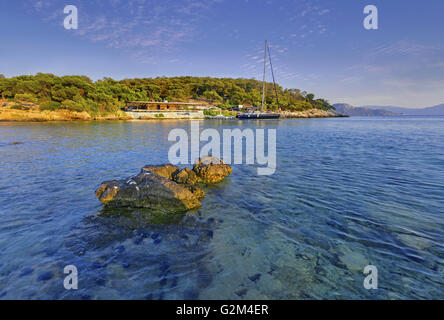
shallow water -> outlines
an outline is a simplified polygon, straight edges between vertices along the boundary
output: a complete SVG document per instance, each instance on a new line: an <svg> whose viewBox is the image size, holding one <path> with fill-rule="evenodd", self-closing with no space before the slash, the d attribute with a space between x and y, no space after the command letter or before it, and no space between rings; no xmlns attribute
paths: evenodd
<svg viewBox="0 0 444 320"><path fill-rule="evenodd" d="M132 122L19 123L0 123L0 299L327 299L444 299L444 118L351 118L239 122L211 120L200 123L201 127L226 128L230 127L277 128L277 169L275 175L258 177L255 166L234 165L232 176L219 185L206 188L207 195L200 210L189 214L175 225L147 225L135 218L98 216L104 209L93 194L101 181L126 177L138 172L143 165L167 162L168 150L172 143L167 141L168 132L175 127L189 128L188 121ZM63 286L65 265L75 265L79 272L79 289L67 291ZM363 269L369 263L378 267L378 290L365 290Z"/></svg>

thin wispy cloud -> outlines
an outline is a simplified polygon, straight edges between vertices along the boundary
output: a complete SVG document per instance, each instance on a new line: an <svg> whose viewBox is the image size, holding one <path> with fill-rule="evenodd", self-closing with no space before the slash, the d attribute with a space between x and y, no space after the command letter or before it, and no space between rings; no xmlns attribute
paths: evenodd
<svg viewBox="0 0 444 320"><path fill-rule="evenodd" d="M161 1L147 0L130 0L126 1L114 0L106 2L98 0L91 0L87 2L73 1L79 10L79 29L74 31L79 36L93 42L101 42L110 48L125 49L129 50L134 57L141 57L154 53L169 52L176 49L183 43L191 41L200 32L196 26L198 22L213 5L222 1L220 0L187 0L177 1L165 0ZM30 1L30 7L44 19L62 25L64 16L63 11L66 2L55 0L47 1Z"/></svg>
<svg viewBox="0 0 444 320"><path fill-rule="evenodd" d="M295 0L291 10L287 10L288 20L294 27L292 28L293 32L290 33L288 37L299 41L304 41L301 45L304 45L305 41L307 41L312 40L314 36L321 36L326 33L328 29L326 23L322 22L329 18L327 17L331 12L331 8L327 8L325 5L325 1L320 1L316 0L312 1L302 0Z"/></svg>
<svg viewBox="0 0 444 320"><path fill-rule="evenodd" d="M250 51L252 52L245 55L246 60L249 61L240 66L240 69L244 72L246 77L253 77L256 79L262 79L263 74L264 54L264 46L257 45ZM285 70L285 67L280 62L282 58L287 55L289 48L278 44L269 43L270 52L272 56L272 61L275 74L282 81L284 77L290 79L289 75L294 77L294 74L290 73L284 75L283 73L279 73L280 70ZM267 53L266 67L269 68L270 66L268 52Z"/></svg>
<svg viewBox="0 0 444 320"><path fill-rule="evenodd" d="M432 54L436 52L442 51L444 48L439 45L426 45L415 42L405 40L401 40L396 42L382 45L375 47L369 54L370 57L395 56L422 56L425 54Z"/></svg>
<svg viewBox="0 0 444 320"><path fill-rule="evenodd" d="M368 87L367 91L373 92L372 96L349 98L349 102L366 100L368 104L400 104L400 100L406 106L412 106L411 103L420 103L430 97L437 97L435 101L439 103L439 94L443 99L442 92L444 85L444 74L439 66L444 66L444 46L440 44L432 44L409 40L398 40L398 41L383 43L365 51L357 48L357 56L360 57L359 62L347 67L341 75L340 83L344 85L349 90L360 88L364 85ZM381 95L382 92L391 94L385 96Z"/></svg>

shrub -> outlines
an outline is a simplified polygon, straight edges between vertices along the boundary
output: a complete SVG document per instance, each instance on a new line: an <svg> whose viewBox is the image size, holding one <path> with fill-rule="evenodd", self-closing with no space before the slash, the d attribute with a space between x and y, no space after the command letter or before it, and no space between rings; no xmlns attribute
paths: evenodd
<svg viewBox="0 0 444 320"><path fill-rule="evenodd" d="M29 107L24 106L20 105L14 105L10 108L12 109L19 110L29 110Z"/></svg>
<svg viewBox="0 0 444 320"><path fill-rule="evenodd" d="M70 100L64 100L62 103L63 108L64 108L71 111L80 112L84 111L84 107L80 103Z"/></svg>
<svg viewBox="0 0 444 320"><path fill-rule="evenodd" d="M216 106L218 107L224 110L224 109L228 109L233 107L232 105L228 104L220 104Z"/></svg>
<svg viewBox="0 0 444 320"><path fill-rule="evenodd" d="M61 108L61 104L57 102L51 101L47 102L46 102L40 105L40 109L42 110L46 110L53 111L57 110Z"/></svg>
<svg viewBox="0 0 444 320"><path fill-rule="evenodd" d="M23 101L27 102L36 103L38 102L38 98L33 95L28 93L23 93L25 94L16 94L15 96L15 100L18 101Z"/></svg>
<svg viewBox="0 0 444 320"><path fill-rule="evenodd" d="M216 116L220 114L220 112L215 110L204 110L203 113L204 111L204 115L209 116Z"/></svg>

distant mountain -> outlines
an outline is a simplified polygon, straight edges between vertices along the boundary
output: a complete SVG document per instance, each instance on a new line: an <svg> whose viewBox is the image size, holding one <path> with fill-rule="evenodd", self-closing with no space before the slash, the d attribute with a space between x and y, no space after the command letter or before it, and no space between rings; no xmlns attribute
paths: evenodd
<svg viewBox="0 0 444 320"><path fill-rule="evenodd" d="M435 106L423 108L407 108L391 106L364 106L360 108L362 108L374 110L379 110L381 109L396 113L403 115L414 115L419 116L423 115L432 116L439 116L443 115L444 117L444 104L440 104Z"/></svg>
<svg viewBox="0 0 444 320"><path fill-rule="evenodd" d="M341 104L334 104L333 107L335 107L337 113L350 116L394 116L401 115L401 113L398 113L378 108L374 108L356 107L343 103L339 103Z"/></svg>

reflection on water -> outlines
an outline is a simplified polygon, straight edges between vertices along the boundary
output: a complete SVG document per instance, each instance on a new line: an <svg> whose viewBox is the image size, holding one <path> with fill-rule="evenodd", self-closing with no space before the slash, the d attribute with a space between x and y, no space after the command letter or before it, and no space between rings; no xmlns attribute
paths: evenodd
<svg viewBox="0 0 444 320"><path fill-rule="evenodd" d="M167 137L170 130L177 127L188 128L188 121L41 123L0 123L0 299L269 299L353 299L444 298L444 220L443 216L444 180L444 118L407 118L355 118L242 122L234 121L203 121L200 128L257 127L277 129L277 170L273 176L258 176L255 166L233 165L233 175L220 184L206 188L206 197L198 211L174 218L170 225L148 224L145 210L105 210L93 194L101 181L123 178L138 172L143 165L167 162L169 143ZM79 291L68 291L63 288L63 267L70 264L77 266L79 273ZM369 264L377 265L379 272L379 289L370 291L363 288L363 268Z"/></svg>

